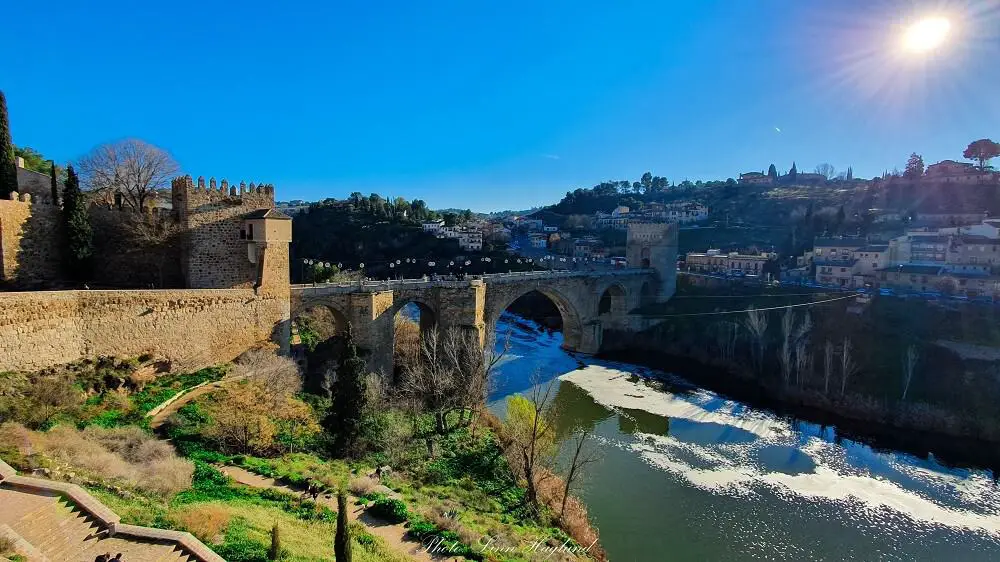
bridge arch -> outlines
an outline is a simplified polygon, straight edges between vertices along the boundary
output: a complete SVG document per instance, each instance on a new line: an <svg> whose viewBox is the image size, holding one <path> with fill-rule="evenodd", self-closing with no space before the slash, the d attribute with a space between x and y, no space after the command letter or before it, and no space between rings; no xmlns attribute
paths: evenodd
<svg viewBox="0 0 1000 562"><path fill-rule="evenodd" d="M324 340L346 332L349 325L348 317L336 303L323 299L317 299L300 302L291 312L293 344L300 343L295 341L301 329L308 327L317 331L319 336Z"/></svg>
<svg viewBox="0 0 1000 562"><path fill-rule="evenodd" d="M507 287L495 286L489 288L487 294L488 303L484 320L491 325L495 325L501 314L522 297L534 293L540 294L547 298L559 312L562 321L563 347L570 350L580 350L583 343L584 321L579 309L569 297L554 287L532 286L513 286Z"/></svg>
<svg viewBox="0 0 1000 562"><path fill-rule="evenodd" d="M612 283L606 287L599 297L597 315L601 316L609 314L614 317L618 317L623 316L628 313L628 293L624 286L620 283Z"/></svg>

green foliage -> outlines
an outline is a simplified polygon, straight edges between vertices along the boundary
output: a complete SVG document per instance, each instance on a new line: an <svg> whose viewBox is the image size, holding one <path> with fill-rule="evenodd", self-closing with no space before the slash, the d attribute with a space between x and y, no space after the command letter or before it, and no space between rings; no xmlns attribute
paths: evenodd
<svg viewBox="0 0 1000 562"><path fill-rule="evenodd" d="M281 552L280 535L278 525L274 524L271 530L271 545L268 554L268 560L278 560Z"/></svg>
<svg viewBox="0 0 1000 562"><path fill-rule="evenodd" d="M14 153L15 157L20 157L24 159L24 167L29 170L44 174L49 174L50 170L51 162L40 153L32 148L28 147L19 147L14 145Z"/></svg>
<svg viewBox="0 0 1000 562"><path fill-rule="evenodd" d="M65 238L66 266L70 275L79 280L85 279L88 273L89 260L93 252L93 235L86 200L81 191L78 178L72 166L68 166L67 171L67 176L63 193L63 206L62 210L63 234Z"/></svg>
<svg viewBox="0 0 1000 562"><path fill-rule="evenodd" d="M341 488L338 492L338 513L335 540L335 558L340 562L350 562L352 559L351 538L347 520L347 511L348 509L345 489Z"/></svg>
<svg viewBox="0 0 1000 562"><path fill-rule="evenodd" d="M333 522L336 518L336 513L326 507L309 500L304 500L294 494L280 490L268 488L260 489L233 485L231 479L215 468L201 460L194 460L195 468L191 489L183 491L174 497L173 504L178 505L211 501L236 502L242 501L253 504L276 507L305 521L322 521Z"/></svg>
<svg viewBox="0 0 1000 562"><path fill-rule="evenodd" d="M438 543L448 545L449 555L463 556L465 559L481 561L485 559L484 553L464 543L459 535L453 531L441 529L418 515L411 515L409 521L408 534L414 539L424 544Z"/></svg>
<svg viewBox="0 0 1000 562"><path fill-rule="evenodd" d="M10 194L18 189L16 164L5 95L0 90L0 200L9 199Z"/></svg>
<svg viewBox="0 0 1000 562"><path fill-rule="evenodd" d="M399 523L407 520L409 514L405 503L399 499L393 498L389 498L383 495L377 495L374 500L373 504L367 510L374 516L393 523Z"/></svg>
<svg viewBox="0 0 1000 562"><path fill-rule="evenodd" d="M229 562L266 562L274 559L269 557L269 546L253 539L249 535L250 528L247 522L238 517L231 520L227 528L224 542L220 545L210 547L217 553Z"/></svg>
<svg viewBox="0 0 1000 562"><path fill-rule="evenodd" d="M331 412L324 421L325 430L334 435L333 449L335 453L341 456L349 454L355 449L368 403L367 378L365 362L359 357L350 332L348 332L346 353L337 374L332 393L333 402Z"/></svg>

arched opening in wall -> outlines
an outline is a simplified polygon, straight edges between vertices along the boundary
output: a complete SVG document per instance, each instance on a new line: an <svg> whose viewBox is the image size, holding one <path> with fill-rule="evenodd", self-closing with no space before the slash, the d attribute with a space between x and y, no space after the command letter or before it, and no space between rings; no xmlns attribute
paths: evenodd
<svg viewBox="0 0 1000 562"><path fill-rule="evenodd" d="M642 247L640 255L641 261L641 268L648 268L651 266L650 255L650 248L646 247Z"/></svg>
<svg viewBox="0 0 1000 562"><path fill-rule="evenodd" d="M538 290L532 290L515 299L501 314L500 322L513 323L515 328L538 332L562 332L564 323L561 312L553 300ZM504 332L503 328L498 328L498 332Z"/></svg>
<svg viewBox="0 0 1000 562"><path fill-rule="evenodd" d="M304 378L303 388L308 392L323 395L328 392L335 375L338 362L344 347L343 335L348 327L348 321L345 315L335 308L324 304L316 304L303 309L293 317L291 325L291 337L290 348L292 357L299 366Z"/></svg>
<svg viewBox="0 0 1000 562"><path fill-rule="evenodd" d="M417 301L409 301L398 308L397 312L393 316L393 362L396 372L408 365L420 360L420 347L423 340L437 325L437 319L433 310L425 304Z"/></svg>
<svg viewBox="0 0 1000 562"><path fill-rule="evenodd" d="M623 287L617 284L613 284L604 291L601 296L598 305L598 314L602 316L607 314L616 317L624 316L628 312L627 308L626 293Z"/></svg>
<svg viewBox="0 0 1000 562"><path fill-rule="evenodd" d="M655 303L656 297L656 291L652 284L648 282L644 282L640 291L640 306L646 306Z"/></svg>

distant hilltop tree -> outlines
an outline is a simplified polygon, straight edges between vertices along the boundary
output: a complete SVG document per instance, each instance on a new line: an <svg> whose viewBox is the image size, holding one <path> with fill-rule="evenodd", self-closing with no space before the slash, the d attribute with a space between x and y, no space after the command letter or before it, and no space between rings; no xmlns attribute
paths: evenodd
<svg viewBox="0 0 1000 562"><path fill-rule="evenodd" d="M0 199L9 199L10 194L18 190L16 161L13 147L5 95L0 90Z"/></svg>
<svg viewBox="0 0 1000 562"><path fill-rule="evenodd" d="M778 178L778 173L776 168L774 164L773 163L769 166L767 174L772 180L777 180Z"/></svg>
<svg viewBox="0 0 1000 562"><path fill-rule="evenodd" d="M835 168L828 163L822 163L817 165L814 172L823 176L828 180L833 179L836 175Z"/></svg>
<svg viewBox="0 0 1000 562"><path fill-rule="evenodd" d="M793 160L793 164L787 175L787 178L790 183L794 183L797 179L798 172L796 164Z"/></svg>
<svg viewBox="0 0 1000 562"><path fill-rule="evenodd" d="M915 153L911 153L902 176L908 179L919 179L924 173L925 166L921 155Z"/></svg>
<svg viewBox="0 0 1000 562"><path fill-rule="evenodd" d="M172 178L178 174L180 169L177 163L165 150L138 139L127 139L122 141L98 146L80 160L79 169L83 185L91 192L121 194L122 205L135 210L141 210L156 199L158 190L169 185Z"/></svg>
<svg viewBox="0 0 1000 562"><path fill-rule="evenodd" d="M995 157L1000 156L1000 144L989 139L984 138L971 142L962 154L964 158L977 161L981 171L985 171L989 166L989 161Z"/></svg>

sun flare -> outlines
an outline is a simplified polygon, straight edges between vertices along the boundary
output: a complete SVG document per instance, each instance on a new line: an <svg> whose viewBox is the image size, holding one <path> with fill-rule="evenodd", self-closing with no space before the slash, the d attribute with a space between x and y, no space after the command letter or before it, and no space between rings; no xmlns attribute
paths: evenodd
<svg viewBox="0 0 1000 562"><path fill-rule="evenodd" d="M951 24L948 19L941 17L928 17L914 23L906 30L903 42L904 48L908 51L916 53L928 52L942 45L946 39L951 28Z"/></svg>

